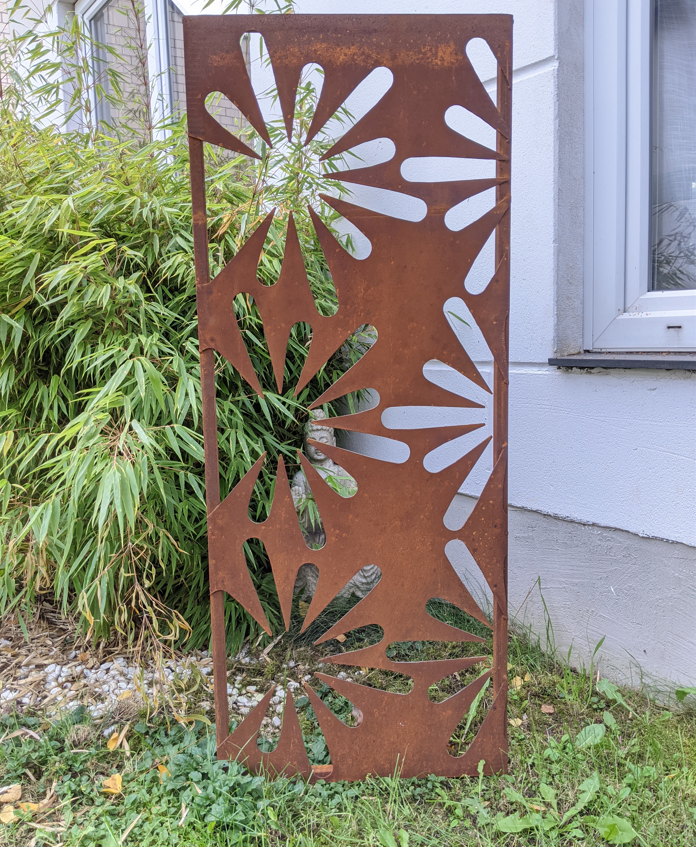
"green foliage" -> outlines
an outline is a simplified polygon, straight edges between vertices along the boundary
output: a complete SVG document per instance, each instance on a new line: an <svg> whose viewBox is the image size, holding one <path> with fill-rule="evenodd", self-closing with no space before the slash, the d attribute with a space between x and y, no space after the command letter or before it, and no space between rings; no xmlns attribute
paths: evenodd
<svg viewBox="0 0 696 850"><path fill-rule="evenodd" d="M696 696L696 687L680 687L676 689L676 696L678 701L682 702L689 696Z"/></svg>
<svg viewBox="0 0 696 850"><path fill-rule="evenodd" d="M47 725L42 717L6 715L0 719L0 771L4 785L22 783L22 801L41 801L55 781L56 807L40 815L15 808L17 821L0 829L0 843L10 845L61 843L66 846L440 846L692 846L696 840L696 728L690 713L657 711L648 699L624 689L619 695L627 707L615 705L615 725L592 749L575 745L578 731L591 725L603 705L600 692L598 707L586 705L586 674L561 670L550 658L543 661L535 647L516 642L514 672L535 671L527 693L527 723L509 733L510 773L486 778L483 774L457 779L401 779L399 775L353 783L309 783L296 779L251 777L238 764L215 761L215 729L202 722L169 725L164 718L143 719L127 730L129 752L105 748L113 720L91 725L87 713L79 710ZM328 755L320 732L304 739L312 760L325 761ZM117 771L123 777L122 795L106 796L101 790L104 779ZM322 694L330 708L346 722L349 708L339 697ZM545 716L539 706L553 699L557 714ZM566 686L570 676L579 678L577 700ZM24 733L9 737L23 727L35 735Z"/></svg>
<svg viewBox="0 0 696 850"><path fill-rule="evenodd" d="M146 632L161 640L199 645L207 640L209 628L201 402L187 143L183 119L167 128L166 139L119 138L108 128L68 133L46 123L58 93L46 58L42 74L26 80L15 75L1 107L0 162L0 613L15 608L30 611L39 594L51 593L65 610L79 610L97 637L106 637L115 629L131 642ZM265 519L272 498L275 460L280 453L295 466L310 403L346 369L346 356L330 361L295 399L292 392L307 355L312 330L303 324L293 327L287 351L284 393L277 393L259 311L251 300L240 294L235 303L241 331L266 395L260 400L225 361L217 361L218 433L223 498L265 450L270 455L249 511L254 520ZM318 173L295 181L292 168L305 170L307 152L291 150L281 182L269 180L271 155L247 129L248 142L263 150L259 163L206 148L211 275L232 258L273 205L281 211L266 240L258 275L266 284L276 281L280 269L288 212L294 210L310 284L320 313L330 314L336 310L335 290L305 206L330 184ZM279 620L277 599L265 552L257 542L245 544L254 580L271 624ZM256 626L236 602L227 601L229 647L238 647ZM9 52L31 54L36 67L61 33L32 34ZM84 59L72 46L73 83L72 119L85 101ZM313 103L313 84L300 86L298 120L306 122ZM29 105L37 91L43 115L39 121Z"/></svg>

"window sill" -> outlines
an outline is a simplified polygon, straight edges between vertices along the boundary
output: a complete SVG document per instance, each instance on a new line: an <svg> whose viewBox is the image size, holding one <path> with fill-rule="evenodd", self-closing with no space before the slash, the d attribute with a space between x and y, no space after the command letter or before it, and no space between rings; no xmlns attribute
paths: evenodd
<svg viewBox="0 0 696 850"><path fill-rule="evenodd" d="M613 369L652 369L696 371L696 353L667 353L663 354L649 353L609 353L587 352L582 354L548 358L548 364L554 366L566 369L590 369L594 368Z"/></svg>

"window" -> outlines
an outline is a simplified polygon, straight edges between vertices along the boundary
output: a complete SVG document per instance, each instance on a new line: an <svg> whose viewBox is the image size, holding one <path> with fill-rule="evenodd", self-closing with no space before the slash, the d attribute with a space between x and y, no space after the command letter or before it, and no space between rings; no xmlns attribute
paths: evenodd
<svg viewBox="0 0 696 850"><path fill-rule="evenodd" d="M95 121L102 127L106 125L127 130L134 134L143 135L147 133L151 120L146 23L142 8L136 0L107 0L89 19L90 36L98 44L92 58L92 71L96 85L102 90L94 96ZM107 97L113 93L110 79L105 72L109 68L120 74L122 98L116 103ZM116 51L117 55L109 52L108 47Z"/></svg>
<svg viewBox="0 0 696 850"><path fill-rule="evenodd" d="M696 4L691 0L586 0L586 276L585 349L601 351L696 351L696 62Z"/></svg>
<svg viewBox="0 0 696 850"><path fill-rule="evenodd" d="M223 0L208 5L202 0L83 0L78 0L74 9L83 19L92 39L100 45L92 57L92 72L95 80L104 90L94 91L93 108L98 123L138 135L147 136L152 128L162 134L162 124L171 117L178 118L185 110L185 88L183 42L183 15L188 14L221 13ZM238 128L242 116L230 102L219 102L211 95L210 109L224 126ZM106 69L116 71L120 77L123 104L115 105L109 101L110 86Z"/></svg>

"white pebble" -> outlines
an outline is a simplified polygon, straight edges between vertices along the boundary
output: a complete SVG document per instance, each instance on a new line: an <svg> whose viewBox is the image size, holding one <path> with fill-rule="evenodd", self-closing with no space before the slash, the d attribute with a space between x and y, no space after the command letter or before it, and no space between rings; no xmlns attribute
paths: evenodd
<svg viewBox="0 0 696 850"><path fill-rule="evenodd" d="M272 723L275 728L280 727L282 722L280 718L279 717L275 717L272 719Z"/></svg>

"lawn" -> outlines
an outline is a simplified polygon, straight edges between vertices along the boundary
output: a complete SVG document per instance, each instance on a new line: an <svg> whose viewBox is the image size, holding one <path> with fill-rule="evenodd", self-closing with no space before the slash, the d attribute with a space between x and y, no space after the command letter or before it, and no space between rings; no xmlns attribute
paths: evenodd
<svg viewBox="0 0 696 850"><path fill-rule="evenodd" d="M696 842L696 719L690 711L669 711L646 697L556 662L532 642L512 634L510 641L510 772L506 775L445 780L431 776L424 779L378 778L352 784L251 777L239 764L215 761L214 730L207 718L180 722L171 714L133 717L128 725L115 715L95 724L82 708L63 718L7 714L0 719L0 797L22 797L1 804L0 843L7 845L128 845L273 846L294 845L419 846L656 845L693 846Z"/></svg>

